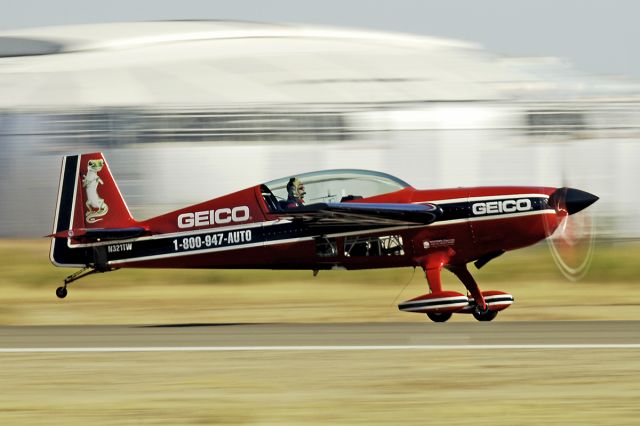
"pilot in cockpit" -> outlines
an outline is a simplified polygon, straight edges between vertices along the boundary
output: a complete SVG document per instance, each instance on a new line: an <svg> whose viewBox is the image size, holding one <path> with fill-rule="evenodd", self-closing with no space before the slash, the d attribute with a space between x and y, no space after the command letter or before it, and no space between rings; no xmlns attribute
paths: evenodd
<svg viewBox="0 0 640 426"><path fill-rule="evenodd" d="M304 204L304 197L306 193L304 190L304 185L301 180L294 177L289 180L287 184L287 195L288 193L287 202L287 208L291 208L301 206Z"/></svg>

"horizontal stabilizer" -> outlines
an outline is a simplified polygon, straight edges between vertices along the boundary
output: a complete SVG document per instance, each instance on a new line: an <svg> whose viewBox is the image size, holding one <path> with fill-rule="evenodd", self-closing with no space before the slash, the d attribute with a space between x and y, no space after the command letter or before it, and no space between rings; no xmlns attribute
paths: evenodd
<svg viewBox="0 0 640 426"><path fill-rule="evenodd" d="M85 239L90 240L117 240L122 239L135 238L148 233L147 229L143 227L128 227L126 228L84 228L61 231L54 234L48 235L48 237L63 238Z"/></svg>

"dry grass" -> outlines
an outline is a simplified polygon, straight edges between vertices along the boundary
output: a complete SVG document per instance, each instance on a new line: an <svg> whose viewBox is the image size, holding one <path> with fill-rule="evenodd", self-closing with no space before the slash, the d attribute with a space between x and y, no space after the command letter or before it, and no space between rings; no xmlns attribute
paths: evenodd
<svg viewBox="0 0 640 426"><path fill-rule="evenodd" d="M53 293L63 277L72 271L53 267L48 261L48 242L44 240L32 241L0 240L0 280L3 291L0 307L0 324L65 324L76 323L99 324L137 323L245 322L424 321L423 316L399 312L396 303L426 292L426 283L420 270L413 273L412 268L369 271L326 271L314 279L309 271L124 270L92 276L73 284L66 300L58 300ZM516 298L515 305L499 315L501 320L562 319L640 319L640 285L636 258L640 258L640 246L599 246L590 276L578 283L569 283L556 271L550 256L544 246L513 252L499 258L475 274L483 289L498 289L511 292ZM446 288L464 292L462 285L450 274L444 272ZM453 321L473 321L471 317L459 315Z"/></svg>
<svg viewBox="0 0 640 426"><path fill-rule="evenodd" d="M640 388L637 384L640 363L636 351L528 351L290 352L236 353L75 354L1 355L0 381L4 389L0 403L0 424L56 424L75 425L98 424L368 424L442 424L507 425L574 424L607 425L638 424Z"/></svg>
<svg viewBox="0 0 640 426"><path fill-rule="evenodd" d="M503 425L576 424L636 424L640 415L638 376L640 369L637 351L508 350L487 351L238 352L69 354L0 354L0 425L64 424L69 425L102 424L445 424ZM59 302L52 292L68 271L49 266L46 241L4 241L0 241L1 283L0 324L62 324L240 322L425 321L425 317L398 312L393 299L404 300L426 291L421 273L404 270L322 273L314 280L309 272L130 270L94 276L73 285L69 297ZM637 246L600 247L590 277L581 283L568 283L560 277L544 247L509 253L476 274L485 289L495 288L513 292L517 304L501 314L498 320L561 319L640 319L637 259L640 251ZM463 290L449 273L445 275L447 288ZM474 321L468 316L454 316L453 321Z"/></svg>

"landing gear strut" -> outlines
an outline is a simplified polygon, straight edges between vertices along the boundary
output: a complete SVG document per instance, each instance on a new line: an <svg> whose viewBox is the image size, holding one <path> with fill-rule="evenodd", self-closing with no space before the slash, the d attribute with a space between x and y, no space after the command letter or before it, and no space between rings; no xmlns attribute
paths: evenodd
<svg viewBox="0 0 640 426"><path fill-rule="evenodd" d="M424 270L429 287L430 293L415 298L401 303L398 306L401 311L425 313L431 321L440 323L448 321L452 316L453 313L465 308L469 305L468 297L460 293L453 291L442 291L441 272L443 266L447 263L451 253L447 252L434 253L425 259L416 259Z"/></svg>
<svg viewBox="0 0 640 426"><path fill-rule="evenodd" d="M486 322L494 320L499 312L510 306L514 300L513 296L507 293L495 290L481 291L477 283L467 268L465 263L448 264L453 253L447 252L433 252L428 257L416 259L417 264L422 263L429 287L430 293L399 303L398 308L403 311L410 312L425 313L432 322L446 322L451 318L453 313L472 314L476 320ZM453 291L442 290L441 271L445 266L463 283L467 290L466 295Z"/></svg>
<svg viewBox="0 0 640 426"><path fill-rule="evenodd" d="M65 278L64 282L64 286L58 287L56 290L56 296L61 299L66 297L68 292L67 285L68 285L77 280L84 277L100 271L92 267L86 267L72 274Z"/></svg>
<svg viewBox="0 0 640 426"><path fill-rule="evenodd" d="M447 267L463 284L474 299L476 305L474 309L474 317L476 317L476 310L480 313L489 312L489 310L484 297L477 283L468 270L466 264L460 264Z"/></svg>

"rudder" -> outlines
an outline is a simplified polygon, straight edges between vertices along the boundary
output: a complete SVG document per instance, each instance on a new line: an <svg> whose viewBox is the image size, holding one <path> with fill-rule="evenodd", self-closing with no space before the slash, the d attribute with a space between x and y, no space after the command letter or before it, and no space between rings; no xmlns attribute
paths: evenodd
<svg viewBox="0 0 640 426"><path fill-rule="evenodd" d="M50 256L53 263L59 266L84 266L86 262L78 250L71 250L66 240L103 229L129 229L136 226L137 222L133 218L110 171L103 154L99 152L95 153L67 156L63 158L54 223L52 247Z"/></svg>

